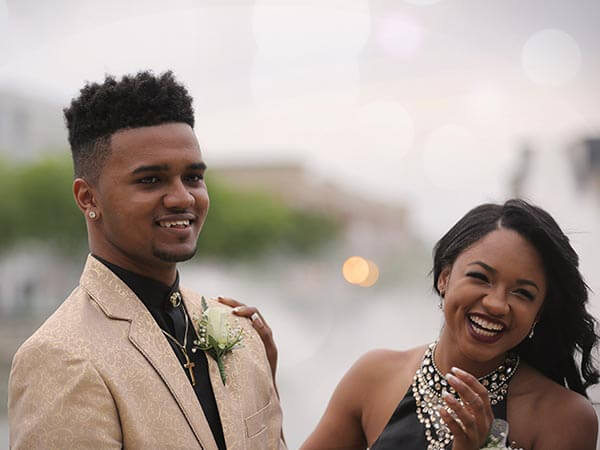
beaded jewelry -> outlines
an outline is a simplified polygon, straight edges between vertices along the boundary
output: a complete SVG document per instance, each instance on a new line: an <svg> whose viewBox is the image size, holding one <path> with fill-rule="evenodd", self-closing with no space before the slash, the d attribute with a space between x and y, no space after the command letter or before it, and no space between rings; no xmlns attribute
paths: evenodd
<svg viewBox="0 0 600 450"><path fill-rule="evenodd" d="M428 443L427 450L443 450L453 439L452 434L441 418L438 408L446 408L449 412L454 413L446 405L442 398L442 392L446 390L457 397L457 393L448 383L446 379L436 366L433 357L437 341L429 345L425 353L421 366L417 371L413 379L412 390L416 405L417 419L425 426L425 436ZM480 383L488 389L491 404L494 405L503 400L507 394L509 381L516 372L519 362L519 355L508 353L504 363L488 374L477 379Z"/></svg>

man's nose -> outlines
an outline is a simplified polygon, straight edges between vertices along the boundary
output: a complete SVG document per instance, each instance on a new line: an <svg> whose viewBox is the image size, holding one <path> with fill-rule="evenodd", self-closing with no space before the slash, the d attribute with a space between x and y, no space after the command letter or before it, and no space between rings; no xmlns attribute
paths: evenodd
<svg viewBox="0 0 600 450"><path fill-rule="evenodd" d="M169 184L167 193L163 197L164 206L169 209L181 208L183 209L191 207L195 203L195 198L181 180L177 180Z"/></svg>

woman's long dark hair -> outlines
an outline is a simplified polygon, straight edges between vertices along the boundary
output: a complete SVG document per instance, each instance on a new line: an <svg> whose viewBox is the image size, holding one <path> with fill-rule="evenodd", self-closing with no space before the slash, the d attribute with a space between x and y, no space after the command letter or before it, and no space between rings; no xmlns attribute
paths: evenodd
<svg viewBox="0 0 600 450"><path fill-rule="evenodd" d="M439 293L436 283L443 268L453 264L460 253L492 231L502 228L516 231L536 248L543 262L547 283L547 292L533 338L527 338L515 348L523 360L554 381L585 396L588 387L599 382L599 373L594 364L591 352L599 340L595 330L596 320L585 310L588 299L588 288L578 269L579 259L568 239L553 218L544 210L519 199L512 199L503 204L483 204L471 210L454 225L438 242L434 248L433 287ZM579 369L576 353L581 355Z"/></svg>

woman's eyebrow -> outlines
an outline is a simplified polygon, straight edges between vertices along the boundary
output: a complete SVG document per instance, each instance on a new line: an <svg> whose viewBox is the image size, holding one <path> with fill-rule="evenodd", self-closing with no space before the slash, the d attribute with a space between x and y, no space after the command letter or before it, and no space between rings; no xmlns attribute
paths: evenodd
<svg viewBox="0 0 600 450"><path fill-rule="evenodd" d="M497 270L485 263L481 261L475 261L468 264L467 263L468 266L473 265L478 265L485 269L486 270L492 273L497 273ZM530 280L526 279L517 279L517 284L523 285L527 285L531 286L535 288L539 291L539 288L536 283Z"/></svg>

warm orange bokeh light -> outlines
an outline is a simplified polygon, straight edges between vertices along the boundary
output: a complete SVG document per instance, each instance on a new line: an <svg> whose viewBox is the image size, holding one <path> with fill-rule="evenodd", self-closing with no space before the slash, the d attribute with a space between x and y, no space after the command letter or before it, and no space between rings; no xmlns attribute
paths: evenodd
<svg viewBox="0 0 600 450"><path fill-rule="evenodd" d="M342 272L344 278L347 282L364 287L368 287L372 286L377 282L379 275L379 271L377 266L374 262L358 256L352 256L345 261L343 265Z"/></svg>
<svg viewBox="0 0 600 450"><path fill-rule="evenodd" d="M379 277L379 271L378 267L373 261L369 260L367 260L369 271L367 278L360 283L359 282L359 286L364 287L370 287L374 285L377 281Z"/></svg>

